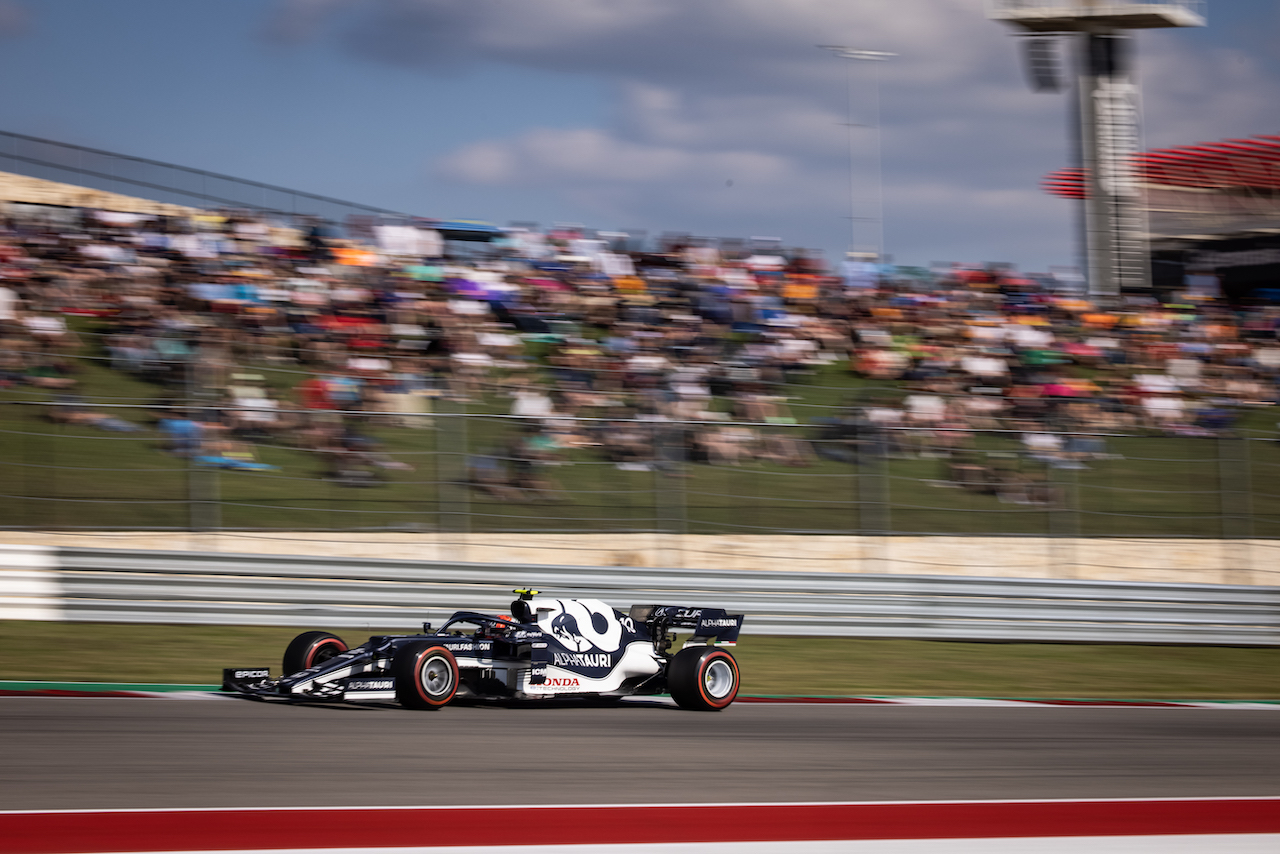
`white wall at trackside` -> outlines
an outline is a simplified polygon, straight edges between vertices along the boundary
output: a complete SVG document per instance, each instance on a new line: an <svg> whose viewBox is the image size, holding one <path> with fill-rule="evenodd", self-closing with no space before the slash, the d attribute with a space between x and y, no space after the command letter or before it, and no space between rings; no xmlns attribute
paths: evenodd
<svg viewBox="0 0 1280 854"><path fill-rule="evenodd" d="M657 533L615 534L543 534L300 532L277 531L201 533L169 532L30 532L0 531L0 542L14 545L326 556L477 563L649 567L1033 578L1280 586L1280 540L1263 540L943 536L816 536L782 535L724 536ZM4 605L7 588L42 583L36 552L18 552L29 556L0 563L0 610Z"/></svg>
<svg viewBox="0 0 1280 854"><path fill-rule="evenodd" d="M44 546L0 546L0 619L15 620L38 620L55 621L64 619L60 589L56 575L56 557L52 548Z"/></svg>

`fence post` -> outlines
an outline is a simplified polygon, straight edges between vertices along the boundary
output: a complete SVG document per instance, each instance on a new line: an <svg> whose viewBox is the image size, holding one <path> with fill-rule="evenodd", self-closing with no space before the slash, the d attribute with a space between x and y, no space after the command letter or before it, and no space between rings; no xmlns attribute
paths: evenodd
<svg viewBox="0 0 1280 854"><path fill-rule="evenodd" d="M196 459L203 451L204 436L197 434L195 446L189 450L187 458L188 526L190 533L211 533L222 528L219 473L216 468L199 466ZM196 418L200 403L209 397L208 386L200 375L202 363L200 347L194 345L184 361L178 361L178 366L183 372L186 409L185 415L189 418Z"/></svg>
<svg viewBox="0 0 1280 854"><path fill-rule="evenodd" d="M441 559L460 561L466 560L467 540L470 531L470 512L468 426L469 415L465 412L465 404L448 402L441 396L440 417L436 419L437 461L437 534ZM448 534L461 534L456 539Z"/></svg>
<svg viewBox="0 0 1280 854"><path fill-rule="evenodd" d="M652 435L650 444L653 449L652 482L655 528L660 541L655 552L659 565L673 568L683 566L683 536L687 531L687 502L682 479L685 474L684 445L682 433L683 427L659 421L651 422Z"/></svg>
<svg viewBox="0 0 1280 854"><path fill-rule="evenodd" d="M1251 504L1251 474L1249 466L1248 438L1243 436L1216 438L1218 462L1218 489L1220 502L1223 572L1222 577L1223 583L1249 584L1251 572L1249 541L1252 535Z"/></svg>
<svg viewBox="0 0 1280 854"><path fill-rule="evenodd" d="M1078 491L1078 470L1047 462L1046 474L1050 487L1048 509L1048 541L1051 576L1059 578L1073 578L1077 577L1076 540L1080 535L1080 521ZM1062 446L1064 450L1071 447L1071 437L1059 437L1064 439ZM1066 460L1073 460L1069 455Z"/></svg>
<svg viewBox="0 0 1280 854"><path fill-rule="evenodd" d="M49 487L47 495L55 499L46 503L51 508L52 526L56 530L62 527L62 519L60 495L58 489L58 450L61 440L66 433L65 425L55 425L53 429L54 433L53 441L48 443L49 453L47 458L48 468Z"/></svg>
<svg viewBox="0 0 1280 854"><path fill-rule="evenodd" d="M222 528L221 517L220 483L218 470L214 468L198 466L193 455L189 456L187 469L189 509L189 528L192 533L212 533Z"/></svg>
<svg viewBox="0 0 1280 854"><path fill-rule="evenodd" d="M36 458L32 453L31 444L33 430L29 429L23 422L22 449L22 459L26 466L23 470L23 492L28 500L22 502L24 520L28 529L35 529L41 527L43 522L45 527L50 527L45 520L44 515L38 508L42 505L47 506L53 502L41 502L33 500L35 498L32 479L34 472L33 464Z"/></svg>
<svg viewBox="0 0 1280 854"><path fill-rule="evenodd" d="M886 428L872 427L863 423L859 438L855 445L856 453L860 533L864 541L862 552L862 571L887 573L889 569L888 540L890 529L890 521L887 465L890 435Z"/></svg>

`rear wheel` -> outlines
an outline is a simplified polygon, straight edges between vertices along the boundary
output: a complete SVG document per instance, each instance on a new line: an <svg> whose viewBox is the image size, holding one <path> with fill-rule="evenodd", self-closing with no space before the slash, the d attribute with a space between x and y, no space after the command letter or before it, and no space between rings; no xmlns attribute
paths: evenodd
<svg viewBox="0 0 1280 854"><path fill-rule="evenodd" d="M689 710L718 711L730 705L736 697L739 687L739 670L735 658L725 650L707 646L686 648L677 653L668 665L667 676L668 689L672 697L681 708Z"/></svg>
<svg viewBox="0 0 1280 854"><path fill-rule="evenodd" d="M437 709L447 704L456 692L459 680L459 670L453 655L446 647L430 642L408 644L397 651L392 662L391 672L395 679L397 699L405 707L415 709Z"/></svg>
<svg viewBox="0 0 1280 854"><path fill-rule="evenodd" d="M291 641L283 656L283 674L287 676L308 669L324 662L348 650L347 644L339 637L330 633L321 631L313 631L300 634Z"/></svg>

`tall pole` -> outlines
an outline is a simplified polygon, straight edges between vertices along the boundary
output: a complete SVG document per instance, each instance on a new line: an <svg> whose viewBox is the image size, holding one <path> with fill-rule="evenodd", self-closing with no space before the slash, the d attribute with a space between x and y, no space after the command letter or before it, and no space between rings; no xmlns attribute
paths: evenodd
<svg viewBox="0 0 1280 854"><path fill-rule="evenodd" d="M854 62L845 62L846 72L847 119L846 130L848 157L849 226L850 230L849 252L857 252L858 216L856 204L857 193L856 178L856 144L854 114Z"/></svg>
<svg viewBox="0 0 1280 854"><path fill-rule="evenodd" d="M1085 273L1090 295L1095 297L1117 295L1119 289L1111 274L1112 262L1111 232L1107 225L1109 207L1101 190L1102 183L1098 168L1099 151L1096 95L1101 75L1097 57L1101 36L1085 32L1077 37L1077 67L1076 106L1081 162L1086 188L1083 205Z"/></svg>
<svg viewBox="0 0 1280 854"><path fill-rule="evenodd" d="M1133 162L1139 151L1138 91L1129 74L1130 38L1114 31L1100 30L1080 33L1078 59L1078 101L1082 162L1087 182L1085 206L1085 243L1087 250L1090 295L1105 300L1117 298L1123 290L1148 290L1150 283L1149 259L1144 208Z"/></svg>
<svg viewBox="0 0 1280 854"><path fill-rule="evenodd" d="M875 165L874 201L876 214L874 222L875 228L875 242L874 247L877 263L884 263L884 197L883 184L880 79L880 64L872 65L873 83L872 91L875 158ZM893 54L885 54L880 59L886 59Z"/></svg>
<svg viewBox="0 0 1280 854"><path fill-rule="evenodd" d="M1080 160L1087 182L1084 206L1084 246L1090 295L1102 303L1116 300L1126 290L1149 291L1151 278L1145 202L1134 162L1139 150L1139 92L1131 74L1129 30L1205 26L1204 0L1150 0L1128 3L1110 3L1094 0L990 0L987 14L1024 32L1049 37L1073 33L1077 46L1076 118Z"/></svg>
<svg viewBox="0 0 1280 854"><path fill-rule="evenodd" d="M819 48L833 52L839 58L849 60L847 79L850 219L850 253L857 253L858 221L869 221L873 223L871 234L871 254L878 263L882 260L884 243L882 154L880 116L879 67L875 65L873 74L872 111L873 120L871 124L861 125L854 122L854 63L858 61L883 62L897 55L889 52L860 49L841 45L818 45ZM857 195L855 127L866 127L874 131L875 179L870 195L875 211L875 216L862 217L858 215Z"/></svg>

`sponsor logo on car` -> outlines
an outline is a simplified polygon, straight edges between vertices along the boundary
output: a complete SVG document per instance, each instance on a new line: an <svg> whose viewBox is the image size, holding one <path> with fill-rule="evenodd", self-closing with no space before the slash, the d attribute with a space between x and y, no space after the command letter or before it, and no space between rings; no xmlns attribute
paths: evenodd
<svg viewBox="0 0 1280 854"><path fill-rule="evenodd" d="M346 686L346 690L350 692L359 691L380 691L391 690L395 688L395 683L394 679L354 679L347 682Z"/></svg>
<svg viewBox="0 0 1280 854"><path fill-rule="evenodd" d="M701 625L705 627L732 627L737 625L737 621L734 619L706 619L701 621Z"/></svg>
<svg viewBox="0 0 1280 854"><path fill-rule="evenodd" d="M492 648L492 642L484 641L479 642L445 642L444 646L452 652L467 652L471 651L482 652L490 651Z"/></svg>
<svg viewBox="0 0 1280 854"><path fill-rule="evenodd" d="M576 688L580 687L579 679L575 677L547 677L544 683L547 687L566 688Z"/></svg>
<svg viewBox="0 0 1280 854"><path fill-rule="evenodd" d="M607 653L581 653L569 654L556 652L553 656L553 665L558 666L599 667L608 667L612 665L612 656Z"/></svg>
<svg viewBox="0 0 1280 854"><path fill-rule="evenodd" d="M235 670L233 674L233 678L238 679L264 679L269 677L269 670L265 669L247 669L245 670Z"/></svg>

